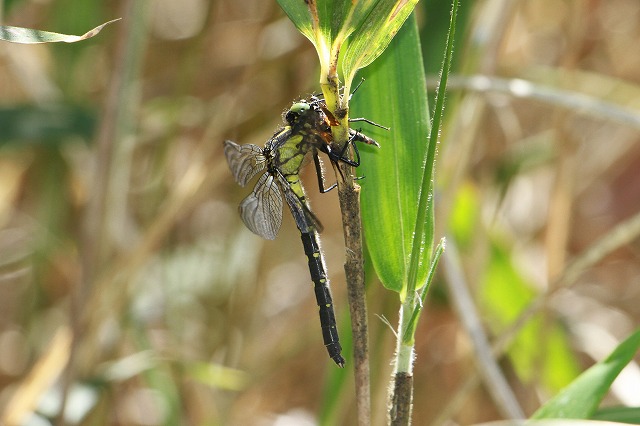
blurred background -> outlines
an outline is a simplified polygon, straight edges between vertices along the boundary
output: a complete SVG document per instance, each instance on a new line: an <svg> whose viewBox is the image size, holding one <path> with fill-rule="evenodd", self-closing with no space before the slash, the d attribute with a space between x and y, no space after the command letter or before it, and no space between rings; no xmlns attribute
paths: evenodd
<svg viewBox="0 0 640 426"><path fill-rule="evenodd" d="M348 367L339 372L323 348L314 296L297 230L287 212L278 239L266 242L243 227L236 206L251 190L235 185L222 153L223 139L263 145L276 129L291 102L318 90L318 61L312 45L299 34L274 1L156 0L7 0L1 3L4 24L79 35L108 20L123 17L92 39L76 44L32 45L0 44L0 418L7 424L62 424L58 407L66 404L66 424L153 425L268 425L355 424L348 314L342 265L344 252L337 193L317 194L313 167L303 174L314 210L326 228L322 236ZM640 271L637 216L640 209L640 3L634 0L488 0L462 3L455 62L436 172L437 238L446 234L459 253L459 261L490 338L498 337L539 295L547 295L537 307L535 318L499 363L527 415L593 362L601 359L640 323ZM415 424L469 424L503 418L489 394L490 382L463 386L477 371L474 352L442 273L432 290L418 333L414 404ZM398 295L384 289L369 270L368 296L371 342L373 423L383 424L395 337L382 318L397 323ZM449 2L421 1L417 8L430 91L439 72L450 8ZM638 405L639 373L634 363L606 403ZM588 250L597 251L594 260L568 270ZM603 247L602 239L612 238L615 244Z"/></svg>

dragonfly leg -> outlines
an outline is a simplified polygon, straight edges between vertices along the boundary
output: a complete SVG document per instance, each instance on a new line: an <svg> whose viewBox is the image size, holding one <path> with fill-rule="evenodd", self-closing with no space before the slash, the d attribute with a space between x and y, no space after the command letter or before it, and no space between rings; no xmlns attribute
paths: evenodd
<svg viewBox="0 0 640 426"><path fill-rule="evenodd" d="M379 124L373 121L366 118L362 118L360 117L358 118L351 118L350 117L349 122L365 122L376 127L382 128L382 129L386 130L390 130L390 128Z"/></svg>
<svg viewBox="0 0 640 426"><path fill-rule="evenodd" d="M341 148L340 153L336 155L334 151L329 148L327 152L331 161L336 162L340 161L345 163L353 167L358 167L360 164L360 156L359 151L354 141L359 141L361 138L361 134L356 130L350 137L346 144ZM350 145L353 146L354 150L355 160L352 160L345 155Z"/></svg>
<svg viewBox="0 0 640 426"><path fill-rule="evenodd" d="M326 193L337 187L337 183L332 184L330 187L326 188L324 187L325 181L322 166L318 155L317 150L313 149L313 157L314 163L316 170L316 174L318 181L318 185L320 193Z"/></svg>

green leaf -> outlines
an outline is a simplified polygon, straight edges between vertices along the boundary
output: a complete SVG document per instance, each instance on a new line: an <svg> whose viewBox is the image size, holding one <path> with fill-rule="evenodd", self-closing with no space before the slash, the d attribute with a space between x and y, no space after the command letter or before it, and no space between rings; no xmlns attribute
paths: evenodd
<svg viewBox="0 0 640 426"><path fill-rule="evenodd" d="M279 0L278 3L301 33L307 37L314 45L318 54L321 65L323 78L332 70L337 71L337 62L340 50L345 40L366 15L373 2L372 0L361 1L353 0Z"/></svg>
<svg viewBox="0 0 640 426"><path fill-rule="evenodd" d="M426 302L426 298L435 274L440 258L444 251L445 247L445 240L443 237L434 252L434 254L424 286L420 291L420 302L415 304L413 307L413 312L402 337L403 344L414 345L414 340L420 314Z"/></svg>
<svg viewBox="0 0 640 426"><path fill-rule="evenodd" d="M345 85L348 91L356 71L372 63L387 47L415 6L418 0L278 0L279 4L301 33L313 43L319 56L322 70L321 81L324 82L326 77L337 70L337 61L345 42L350 38L342 62L345 78Z"/></svg>
<svg viewBox="0 0 640 426"><path fill-rule="evenodd" d="M410 256L418 209L418 203L424 166L423 162L428 147L429 121L426 87L417 28L415 18L409 18L389 48L379 59L364 71L365 81L360 90L352 98L352 117L365 117L381 124L392 127L390 131L369 127L364 131L379 142L381 147L377 150L362 148L362 164L357 172L366 177L360 182L362 186L362 218L366 243L376 272L385 287L402 293L406 286ZM417 279L423 283L428 273L430 259L427 257L422 264Z"/></svg>
<svg viewBox="0 0 640 426"><path fill-rule="evenodd" d="M121 20L119 18L105 23L95 28L80 36L63 34L52 32L32 29L5 25L0 25L0 40L3 40L15 43L26 44L54 43L58 42L73 43L91 38L98 34L105 26L116 21Z"/></svg>
<svg viewBox="0 0 640 426"><path fill-rule="evenodd" d="M640 347L640 328L624 341L604 360L594 365L582 374L567 387L534 413L533 419L563 418L580 419L587 419L594 415L598 406L608 391L612 383L621 371L633 358Z"/></svg>
<svg viewBox="0 0 640 426"><path fill-rule="evenodd" d="M615 407L607 407L596 410L598 411L590 418L593 420L635 424L640 424L640 407L631 407L617 406Z"/></svg>
<svg viewBox="0 0 640 426"><path fill-rule="evenodd" d="M510 358L519 377L526 382L536 379L541 380L550 390L555 391L565 386L578 375L579 371L568 343L565 331L557 324L549 324L541 317L536 317L522 328L508 352ZM499 334L511 325L530 305L536 296L533 286L525 280L513 264L511 257L511 248L505 244L493 243L487 268L484 275L480 277L481 285L480 299L485 313L488 317L494 333Z"/></svg>
<svg viewBox="0 0 640 426"><path fill-rule="evenodd" d="M357 70L369 65L384 52L387 47L413 10L418 0L379 0L372 8L361 8L361 13L368 12L367 16L359 15L363 17L362 21L357 23L358 27L352 33L342 61L342 65L345 78L345 85L349 88Z"/></svg>

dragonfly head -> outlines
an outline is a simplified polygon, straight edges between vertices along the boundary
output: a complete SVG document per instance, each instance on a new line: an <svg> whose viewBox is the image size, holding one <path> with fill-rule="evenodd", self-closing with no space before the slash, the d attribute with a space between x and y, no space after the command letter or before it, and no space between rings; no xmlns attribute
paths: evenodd
<svg viewBox="0 0 640 426"><path fill-rule="evenodd" d="M311 109L311 105L306 102L302 101L293 104L289 110L285 114L285 119L288 124L292 126L297 122L300 116L304 114Z"/></svg>

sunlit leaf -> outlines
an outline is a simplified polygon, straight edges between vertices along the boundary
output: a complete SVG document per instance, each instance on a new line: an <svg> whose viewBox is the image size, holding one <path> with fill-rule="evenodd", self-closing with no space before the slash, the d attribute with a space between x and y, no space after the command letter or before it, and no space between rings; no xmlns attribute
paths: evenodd
<svg viewBox="0 0 640 426"><path fill-rule="evenodd" d="M318 53L323 73L332 72L337 68L337 59L349 37L342 62L346 86L350 87L354 75L357 70L371 64L387 47L415 6L416 0L279 0L277 1L301 33L313 43Z"/></svg>
<svg viewBox="0 0 640 426"><path fill-rule="evenodd" d="M387 47L414 8L418 0L379 0L353 32L350 36L349 43L344 54L342 65L346 81L350 82L358 69L364 68L373 62Z"/></svg>
<svg viewBox="0 0 640 426"><path fill-rule="evenodd" d="M428 145L429 123L426 89L420 47L415 19L409 19L389 48L371 67L364 70L365 82L352 99L352 116L369 118L381 124L392 127L390 131L368 127L364 130L382 145L379 150L362 152L362 164L357 171L366 177L362 181L362 216L365 238L375 270L385 287L400 292L405 289L418 209L418 203L424 166L423 162ZM417 279L423 283L428 271L430 258L425 258Z"/></svg>
<svg viewBox="0 0 640 426"><path fill-rule="evenodd" d="M63 34L52 32L12 26L4 25L0 25L0 40L16 43L25 44L56 43L56 42L73 43L91 38L98 34L106 25L117 21L121 19L119 18L105 23L95 28L80 36Z"/></svg>

